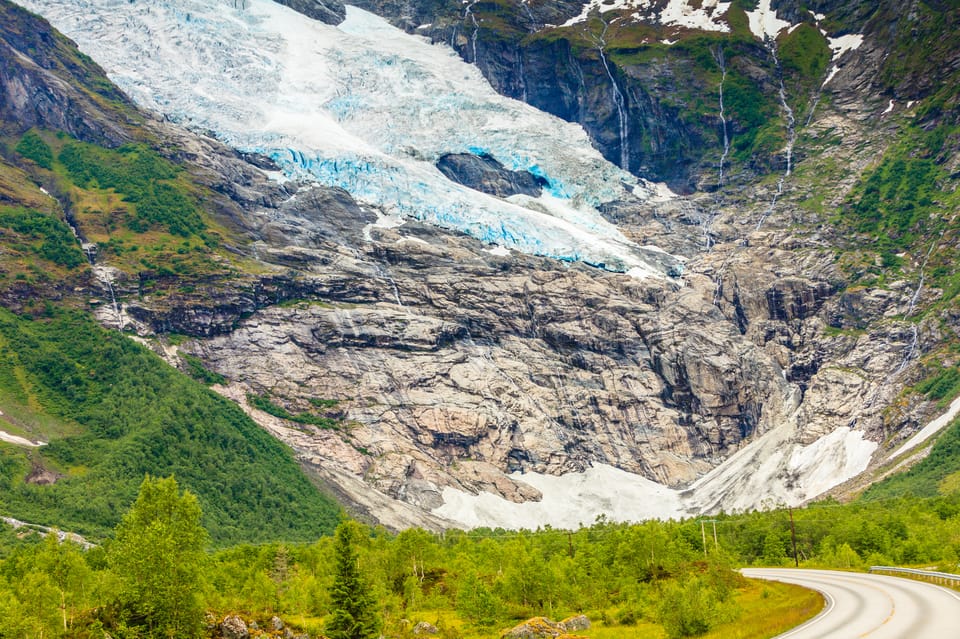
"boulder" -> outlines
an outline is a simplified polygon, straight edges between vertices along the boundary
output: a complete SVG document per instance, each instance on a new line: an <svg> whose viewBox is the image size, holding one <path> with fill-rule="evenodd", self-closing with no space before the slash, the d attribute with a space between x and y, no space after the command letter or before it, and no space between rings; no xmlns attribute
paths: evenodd
<svg viewBox="0 0 960 639"><path fill-rule="evenodd" d="M569 617L560 622L560 625L568 632L575 632L589 629L591 625L590 621L587 616L583 614Z"/></svg>
<svg viewBox="0 0 960 639"><path fill-rule="evenodd" d="M556 638L565 633L565 628L560 624L545 617L534 617L516 626L502 635L502 639L551 639Z"/></svg>
<svg viewBox="0 0 960 639"><path fill-rule="evenodd" d="M222 639L249 639L250 636L247 624L237 615L228 615L220 625Z"/></svg>
<svg viewBox="0 0 960 639"><path fill-rule="evenodd" d="M421 621L416 624L413 629L413 635L433 635L438 633L439 631L437 627L425 621Z"/></svg>

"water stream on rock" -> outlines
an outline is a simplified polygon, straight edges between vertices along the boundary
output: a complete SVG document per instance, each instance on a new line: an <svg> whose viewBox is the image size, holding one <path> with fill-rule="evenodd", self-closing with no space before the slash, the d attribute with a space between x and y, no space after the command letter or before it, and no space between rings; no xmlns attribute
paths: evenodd
<svg viewBox="0 0 960 639"><path fill-rule="evenodd" d="M613 101L617 111L618 118L620 149L620 168L629 171L628 121L628 116L626 112L626 101L610 68L605 51L606 44L605 37L609 26L605 21L603 30L598 38L594 37L595 45L607 75L611 83L613 91Z"/></svg>
<svg viewBox="0 0 960 639"><path fill-rule="evenodd" d="M474 28L471 37L472 58L470 61L475 64L477 63L477 40L479 25L472 10L473 6L480 0L471 0L464 10L464 22L468 19L470 20Z"/></svg>
<svg viewBox="0 0 960 639"><path fill-rule="evenodd" d="M778 97L786 120L787 136L787 142L784 150L786 158L786 166L785 171L778 180L776 190L770 204L756 225L756 230L760 230L765 220L773 213L777 203L782 194L785 181L792 173L792 156L796 138L796 120L793 110L789 105L783 80L783 69L778 54L776 42L773 38L767 37L766 45L775 66L778 80Z"/></svg>
<svg viewBox="0 0 960 639"><path fill-rule="evenodd" d="M721 79L719 85L719 117L722 123L723 141L723 151L719 161L718 189L722 187L724 182L724 164L729 154L730 148L730 140L728 130L728 124L725 113L724 96L724 85L726 80L727 72L724 53L722 48L718 47L715 51L711 52L721 71Z"/></svg>

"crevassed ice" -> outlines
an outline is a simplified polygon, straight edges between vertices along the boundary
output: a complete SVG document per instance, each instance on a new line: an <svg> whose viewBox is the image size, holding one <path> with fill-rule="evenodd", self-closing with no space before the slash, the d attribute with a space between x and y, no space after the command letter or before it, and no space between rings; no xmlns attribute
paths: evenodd
<svg viewBox="0 0 960 639"><path fill-rule="evenodd" d="M269 0L179 0L140 2L121 0L20 0L21 5L46 17L106 70L111 78L139 104L198 131L210 132L239 150L266 153L279 163L287 177L306 178L347 189L357 198L380 207L388 214L410 216L523 252L601 265L609 269L646 275L663 273L644 257L650 253L631 242L597 212L596 206L629 193L650 194L649 186L602 159L581 128L496 94L474 66L463 63L449 47L434 45L396 29L374 15L349 6L346 21L337 28L314 21ZM548 180L544 197L501 200L448 181L433 165L441 154L470 152L491 154L509 168L527 170Z"/></svg>

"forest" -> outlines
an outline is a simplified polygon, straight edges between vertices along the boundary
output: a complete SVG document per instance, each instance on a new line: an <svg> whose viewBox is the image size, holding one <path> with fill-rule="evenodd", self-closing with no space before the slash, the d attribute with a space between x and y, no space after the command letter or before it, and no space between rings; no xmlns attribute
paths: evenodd
<svg viewBox="0 0 960 639"><path fill-rule="evenodd" d="M171 478L146 478L135 501L111 535L91 545L11 527L0 529L0 633L1 638L184 637L220 636L220 621L234 614L250 625L251 636L412 637L414 627L432 629L438 637L498 637L517 624L538 616L556 620L585 615L591 625L575 634L588 637L769 637L817 613L822 605L820 595L780 584L745 580L735 569L744 566L805 566L859 570L873 564L920 565L956 572L960 545L960 493L948 485L938 497L879 497L846 504L823 502L799 509L628 524L601 520L578 530L450 530L440 534L412 528L396 534L343 518L334 535L299 543L241 544L212 551L196 497ZM798 553L793 556L792 516Z"/></svg>

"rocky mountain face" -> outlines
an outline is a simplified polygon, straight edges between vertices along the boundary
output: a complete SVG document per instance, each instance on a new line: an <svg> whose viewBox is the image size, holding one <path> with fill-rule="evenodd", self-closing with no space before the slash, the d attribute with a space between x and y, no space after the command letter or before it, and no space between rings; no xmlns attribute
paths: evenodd
<svg viewBox="0 0 960 639"><path fill-rule="evenodd" d="M910 11L894 3L820 1L800 6L791 0L735 1L728 4L640 0L614 3L586 2L487 1L398 3L391 0L360 0L357 5L389 18L407 30L450 45L466 60L477 65L497 91L583 126L607 159L634 173L683 193L715 189L720 158L728 164L727 176L742 172L745 181L784 167L785 134L779 120L781 85L798 121L810 120L822 99L862 105L889 96L905 100L920 98L955 70L955 54L945 52L947 66L906 72L900 59L889 55L891 48L911 47L911 32L952 27L956 13L931 2ZM867 45L842 55L844 37L864 35Z"/></svg>
<svg viewBox="0 0 960 639"><path fill-rule="evenodd" d="M53 30L34 24L7 2L0 62L0 111L9 137L36 126L112 147L127 140L134 125L208 193L204 206L223 228L234 267L207 273L159 273L119 263L101 251L94 267L111 271L78 287L76 298L119 299L95 309L103 324L135 331L182 369L191 355L227 381L217 388L294 449L306 469L357 510L392 527L463 523L442 506L454 491L529 503L548 497L516 472L556 476L608 465L678 490L684 511L742 508L808 499L882 462L887 453L942 409L912 387L956 365L957 312L952 281L958 165L955 94L945 89L957 74L956 9L932 3L767 2L689 3L658 1L613 2L359 1L408 31L451 46L500 92L583 126L605 158L638 176L667 183L680 197L607 202L600 211L638 246L654 245L683 261L682 278L637 278L585 265L495 249L463 234L409 219L384 225L384 212L336 187L274 178L276 162L135 111L115 88L88 79L88 59L69 68L42 53L68 46ZM437 163L450 180L496 197L539 196L544 183L480 154L449 154ZM924 212L899 230L855 217L887 159L909 169L918 152L937 188L875 185L885 198ZM339 4L290 2L288 7L337 25ZM899 55L906 41L935 37L928 63ZM58 197L65 212L76 205L67 192Z"/></svg>

